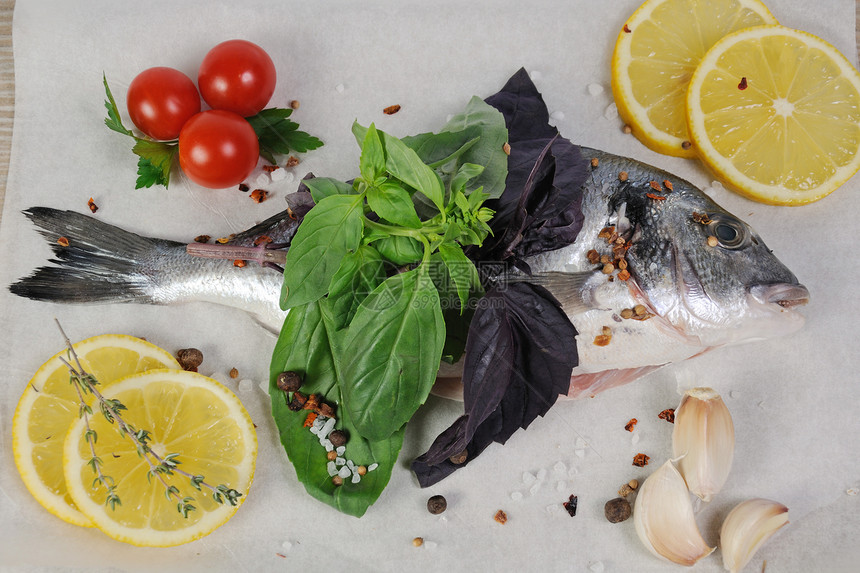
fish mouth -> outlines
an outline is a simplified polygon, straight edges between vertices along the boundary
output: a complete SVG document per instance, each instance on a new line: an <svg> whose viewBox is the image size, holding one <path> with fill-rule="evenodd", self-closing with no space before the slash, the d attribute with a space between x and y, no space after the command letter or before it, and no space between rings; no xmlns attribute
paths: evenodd
<svg viewBox="0 0 860 573"><path fill-rule="evenodd" d="M753 286L750 290L751 295L759 302L763 304L774 304L786 309L790 309L807 304L810 296L808 289L804 286L799 284L781 283L776 284L760 285Z"/></svg>

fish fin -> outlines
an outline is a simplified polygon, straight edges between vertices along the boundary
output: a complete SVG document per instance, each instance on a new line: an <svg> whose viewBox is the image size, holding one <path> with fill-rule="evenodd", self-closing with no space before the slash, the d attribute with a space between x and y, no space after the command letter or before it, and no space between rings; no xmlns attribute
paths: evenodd
<svg viewBox="0 0 860 573"><path fill-rule="evenodd" d="M561 303L567 314L576 314L597 308L590 296L587 284L592 277L601 273L594 271L588 271L571 273L554 271L536 272L530 275L509 275L504 279L508 282L526 282L544 287Z"/></svg>
<svg viewBox="0 0 860 573"><path fill-rule="evenodd" d="M145 261L151 261L154 266L159 254L166 254L167 249L180 243L143 237L73 211L64 211L43 207L33 207L23 212L39 229L51 246L56 258L50 261L56 265L38 268L33 274L10 285L9 290L19 296L36 300L63 303L105 303L124 302L157 303L152 297L155 277L153 272L144 272Z"/></svg>

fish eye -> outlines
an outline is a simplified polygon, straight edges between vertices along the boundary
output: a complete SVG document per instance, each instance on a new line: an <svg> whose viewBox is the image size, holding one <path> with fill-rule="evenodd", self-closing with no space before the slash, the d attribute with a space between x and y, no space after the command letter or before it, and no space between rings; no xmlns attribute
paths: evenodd
<svg viewBox="0 0 860 573"><path fill-rule="evenodd" d="M709 228L710 233L716 238L722 247L732 249L736 249L741 247L746 244L746 233L742 223L738 221L724 217L714 217Z"/></svg>

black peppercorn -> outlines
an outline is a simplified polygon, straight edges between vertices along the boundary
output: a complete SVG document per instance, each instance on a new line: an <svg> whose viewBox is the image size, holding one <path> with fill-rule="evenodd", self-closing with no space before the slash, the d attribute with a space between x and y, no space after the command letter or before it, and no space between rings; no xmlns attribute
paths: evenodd
<svg viewBox="0 0 860 573"><path fill-rule="evenodd" d="M177 353L177 359L183 370L196 372L203 360L202 352L198 349L194 348L190 348L186 349L180 349Z"/></svg>
<svg viewBox="0 0 860 573"><path fill-rule="evenodd" d="M281 390L287 392L296 392L301 386L302 380L299 374L291 371L279 373L277 380L277 387Z"/></svg>
<svg viewBox="0 0 860 573"><path fill-rule="evenodd" d="M468 450L464 450L460 452L449 457L449 461L456 465L461 465L467 460L468 456Z"/></svg>
<svg viewBox="0 0 860 573"><path fill-rule="evenodd" d="M345 445L347 441L347 436L345 432L341 430L333 430L328 436L329 441L331 442L333 446L338 447Z"/></svg>
<svg viewBox="0 0 860 573"><path fill-rule="evenodd" d="M612 523L617 523L625 521L630 517L632 512L630 503L625 499L620 497L611 500L606 503L604 509L606 519Z"/></svg>
<svg viewBox="0 0 860 573"><path fill-rule="evenodd" d="M427 504L427 508L430 513L436 515L443 513L447 508L447 502L444 496L440 495L434 495L428 499Z"/></svg>

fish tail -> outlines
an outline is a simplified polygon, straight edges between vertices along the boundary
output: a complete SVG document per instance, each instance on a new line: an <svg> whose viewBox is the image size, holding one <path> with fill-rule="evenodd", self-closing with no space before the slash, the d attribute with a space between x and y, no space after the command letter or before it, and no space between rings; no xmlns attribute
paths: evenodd
<svg viewBox="0 0 860 573"><path fill-rule="evenodd" d="M64 211L43 207L33 207L23 212L36 226L50 244L56 258L49 261L56 266L47 266L36 269L31 276L19 280L9 287L12 293L30 299L61 303L113 303L122 302L159 303L152 297L157 289L157 267L159 259L180 243L143 237L73 211Z"/></svg>

